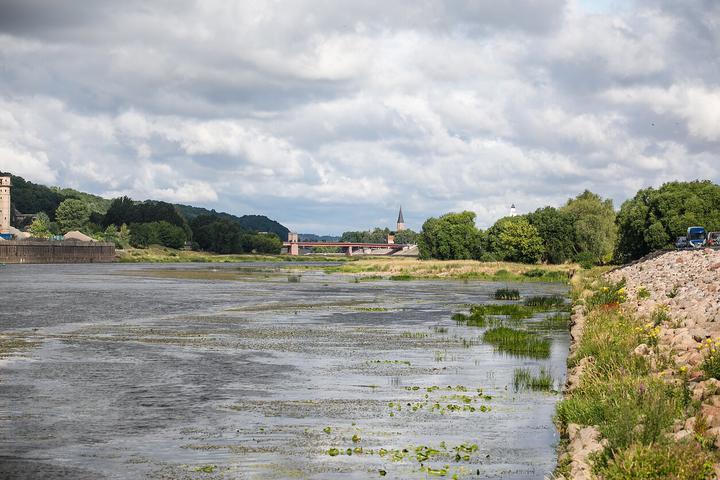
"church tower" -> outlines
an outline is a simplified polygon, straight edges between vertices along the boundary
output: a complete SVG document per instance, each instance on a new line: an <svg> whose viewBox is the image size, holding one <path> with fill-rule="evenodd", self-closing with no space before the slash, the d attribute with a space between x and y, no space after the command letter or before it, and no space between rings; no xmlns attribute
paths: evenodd
<svg viewBox="0 0 720 480"><path fill-rule="evenodd" d="M402 207L400 206L399 215L397 220L396 231L399 232L407 229L405 225L403 216Z"/></svg>
<svg viewBox="0 0 720 480"><path fill-rule="evenodd" d="M0 179L0 233L4 234L9 233L11 212L11 176L2 176Z"/></svg>

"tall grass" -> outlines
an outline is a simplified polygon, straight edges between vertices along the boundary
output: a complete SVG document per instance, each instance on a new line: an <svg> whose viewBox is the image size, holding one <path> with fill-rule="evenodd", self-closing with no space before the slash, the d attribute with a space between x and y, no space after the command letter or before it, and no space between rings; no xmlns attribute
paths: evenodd
<svg viewBox="0 0 720 480"><path fill-rule="evenodd" d="M494 300L520 300L520 292L516 289L501 288L495 291L494 296Z"/></svg>
<svg viewBox="0 0 720 480"><path fill-rule="evenodd" d="M548 296L533 296L528 298L524 301L524 305L530 307L546 309L552 309L556 307L560 307L566 305L565 299L561 296L557 295L552 295Z"/></svg>
<svg viewBox="0 0 720 480"><path fill-rule="evenodd" d="M550 341L535 334L527 331L515 329L504 326L488 329L483 336L483 341L492 345L500 351L506 353L518 356L525 356L535 358L548 358L550 354Z"/></svg>
<svg viewBox="0 0 720 480"><path fill-rule="evenodd" d="M513 383L515 391L525 389L547 391L551 390L553 388L554 380L548 371L543 367L541 367L536 375L530 368L515 368L513 375Z"/></svg>

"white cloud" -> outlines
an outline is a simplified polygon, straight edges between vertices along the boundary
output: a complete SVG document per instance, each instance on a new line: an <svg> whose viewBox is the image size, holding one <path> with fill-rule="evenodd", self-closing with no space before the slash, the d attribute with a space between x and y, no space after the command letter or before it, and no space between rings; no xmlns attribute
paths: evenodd
<svg viewBox="0 0 720 480"><path fill-rule="evenodd" d="M479 225L489 225L515 201L524 212L548 204L558 205L587 187L620 203L638 188L673 179L720 178L714 157L720 137L720 92L713 68L696 60L720 56L713 25L720 24L720 11L695 0L678 9L667 2L636 2L621 9L590 9L574 0L525 0L506 5L500 2L319 2L308 0L286 3L206 1L172 8L163 2L75 3L33 9L33 3L10 0L0 7L0 167L39 182L61 184L100 193L192 203L237 213L265 213L290 225L326 226L320 233L373 226L403 205L415 229L426 217L464 208L476 210Z"/></svg>

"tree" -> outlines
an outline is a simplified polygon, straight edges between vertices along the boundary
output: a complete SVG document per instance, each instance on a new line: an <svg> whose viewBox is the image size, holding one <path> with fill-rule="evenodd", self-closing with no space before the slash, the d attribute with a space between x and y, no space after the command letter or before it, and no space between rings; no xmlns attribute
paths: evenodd
<svg viewBox="0 0 720 480"><path fill-rule="evenodd" d="M536 263L540 261L544 253L543 240L538 233L537 229L529 223L527 218L523 216L516 217L506 217L499 220L486 232L488 249L501 259L507 261L530 263Z"/></svg>
<svg viewBox="0 0 720 480"><path fill-rule="evenodd" d="M431 258L444 260L461 259L479 259L481 252L482 233L475 227L475 216L473 212L466 211L461 213L449 213L437 218L430 218L424 223L418 239L419 252L420 258L425 259Z"/></svg>
<svg viewBox="0 0 720 480"><path fill-rule="evenodd" d="M74 230L81 230L87 225L90 215L90 209L81 200L73 199L66 199L57 208L55 215L56 215L56 220L62 233Z"/></svg>
<svg viewBox="0 0 720 480"><path fill-rule="evenodd" d="M412 230L409 229L396 232L395 237L395 243L400 244L417 244L418 240L418 233Z"/></svg>
<svg viewBox="0 0 720 480"><path fill-rule="evenodd" d="M617 217L618 239L615 255L617 261L624 262L639 258L657 249L671 247L676 237L685 236L688 226L703 226L709 231L720 230L720 187L710 181L694 181L692 182L669 182L657 189L649 188L641 190L631 199L623 203Z"/></svg>
<svg viewBox="0 0 720 480"><path fill-rule="evenodd" d="M595 263L605 263L612 259L614 249L617 236L616 215L611 198L604 200L598 195L587 190L575 198L569 200L565 206L561 208L561 212L569 214L572 219L575 240L574 245L575 255L592 258Z"/></svg>
<svg viewBox="0 0 720 480"><path fill-rule="evenodd" d="M48 215L41 211L33 221L29 229L30 233L33 238L38 238L43 239L48 238L52 235L51 228L51 223Z"/></svg>
<svg viewBox="0 0 720 480"><path fill-rule="evenodd" d="M554 264L560 264L572 259L575 255L574 246L575 245L573 218L568 212L561 211L553 207L547 206L527 215L527 219L532 226L536 228L538 233L542 239L544 250L542 260Z"/></svg>

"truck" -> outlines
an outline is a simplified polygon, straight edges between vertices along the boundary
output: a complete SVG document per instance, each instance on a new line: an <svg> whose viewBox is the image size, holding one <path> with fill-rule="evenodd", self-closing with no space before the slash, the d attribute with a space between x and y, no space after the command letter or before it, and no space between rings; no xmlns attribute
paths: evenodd
<svg viewBox="0 0 720 480"><path fill-rule="evenodd" d="M693 248L701 248L705 246L706 240L706 232L704 227L696 226L687 228L687 237L688 247Z"/></svg>

